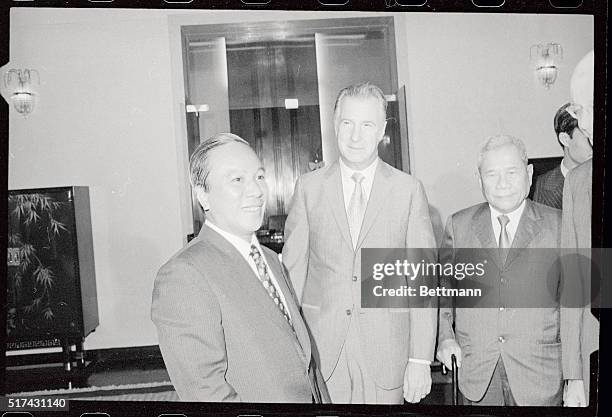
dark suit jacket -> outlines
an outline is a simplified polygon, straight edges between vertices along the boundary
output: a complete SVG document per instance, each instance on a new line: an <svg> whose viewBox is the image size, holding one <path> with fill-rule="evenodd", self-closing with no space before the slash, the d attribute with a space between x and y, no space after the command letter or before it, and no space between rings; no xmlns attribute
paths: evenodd
<svg viewBox="0 0 612 417"><path fill-rule="evenodd" d="M533 201L558 209L562 209L563 199L563 188L565 179L561 171L560 165L553 169L537 177Z"/></svg>
<svg viewBox="0 0 612 417"><path fill-rule="evenodd" d="M590 362L590 354L598 349L599 329L599 323L592 314L590 310L590 294L586 289L590 288L591 262L565 262L564 267L564 273L567 277L567 283L573 293L581 293L584 300L575 308L564 309L563 314L579 327L578 337L573 339L573 345L564 347L564 355L566 349L580 352L579 358L573 362L568 364L564 372L573 379L584 379L586 399L589 402ZM586 259L590 258L591 238L592 190L592 177L593 173L592 158L569 172L565 182L563 198L562 247L567 250L578 249L580 254ZM566 304L577 306L574 301Z"/></svg>
<svg viewBox="0 0 612 417"><path fill-rule="evenodd" d="M322 380L318 381L312 357L309 334L300 314L292 288L275 253L264 247L263 254L284 295L294 324L295 334L245 260L227 240L205 225L198 236L169 260L158 272L153 292L152 319L157 326L160 348L174 387L182 401L226 401L311 403L313 398L320 399L325 389Z"/></svg>
<svg viewBox="0 0 612 417"><path fill-rule="evenodd" d="M380 388L393 389L402 386L409 357L432 360L434 353L436 326L436 308L381 308L361 309L361 248L436 248L425 193L419 181L379 160L356 248L352 244L343 196L340 167L338 162L302 176L298 179L285 229L285 245L283 249L283 261L287 266L296 291L301 297L304 315L317 345L323 377L329 378L338 360L351 320L357 320L360 330L361 346L365 364L371 377Z"/></svg>
<svg viewBox="0 0 612 417"><path fill-rule="evenodd" d="M450 260L456 261L461 248L496 248L482 253L489 257L485 276L477 279L486 282L487 295L486 308L456 308L454 333L452 327L453 322L452 301L441 299L439 331L439 342L454 337L462 348L462 365L459 375L459 385L463 394L472 401L479 401L485 393L499 357L503 359L512 392L518 405L554 405L559 396L563 381L560 330L565 324L560 319L559 295L561 278L559 251L562 213L558 210L527 200L526 205L505 263L499 258L488 203L482 203L457 212L448 221L441 250L442 262Z"/></svg>

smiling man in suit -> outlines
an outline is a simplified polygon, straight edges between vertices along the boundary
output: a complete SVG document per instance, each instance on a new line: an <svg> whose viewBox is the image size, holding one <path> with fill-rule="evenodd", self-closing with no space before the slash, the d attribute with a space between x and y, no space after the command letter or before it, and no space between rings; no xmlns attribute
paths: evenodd
<svg viewBox="0 0 612 417"><path fill-rule="evenodd" d="M432 308L392 309L361 309L361 248L435 248L427 200L421 183L413 177L395 169L378 158L377 147L384 135L386 124L386 99L380 88L368 83L362 83L340 90L334 110L334 124L340 156L339 160L321 169L301 176L297 181L285 229L285 242L283 257L296 291L301 297L303 313L315 341L322 371L333 403L399 404L404 401L418 402L429 393L431 385L430 367L435 343L436 311Z"/></svg>
<svg viewBox="0 0 612 417"><path fill-rule="evenodd" d="M312 359L309 335L299 311L293 290L275 253L259 244L254 233L261 225L264 214L267 191L264 166L246 141L233 134L221 133L203 142L195 150L190 161L190 180L198 200L206 213L206 221L198 236L171 258L158 272L153 293L152 318L157 327L161 351L174 387L182 401L223 401L307 403L320 402L327 398L323 383L317 380L317 373Z"/></svg>
<svg viewBox="0 0 612 417"><path fill-rule="evenodd" d="M477 280L484 283L489 292L474 305L459 307L460 300L440 299L439 343L437 356L447 367L451 367L451 355L456 354L460 368L459 387L469 405L506 406L520 405L539 406L561 406L564 374L562 364L576 362L579 351L566 349L562 358L562 344L573 345L572 341L558 335L562 333L570 338L577 338L577 327L569 329L572 323L560 319L561 268L559 264L559 251L561 227L561 211L527 200L533 171L528 161L524 144L518 139L508 136L493 136L484 143L478 157L479 181L486 201L453 214L448 221L441 249L441 262L457 262L458 249L469 248L477 259L471 261L482 261L481 256L486 256L486 274ZM454 318L452 301L458 302Z"/></svg>

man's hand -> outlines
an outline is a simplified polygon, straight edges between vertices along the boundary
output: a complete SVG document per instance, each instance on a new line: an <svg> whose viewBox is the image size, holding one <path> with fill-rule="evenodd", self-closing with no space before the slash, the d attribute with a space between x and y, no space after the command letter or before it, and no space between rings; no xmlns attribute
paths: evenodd
<svg viewBox="0 0 612 417"><path fill-rule="evenodd" d="M457 342L453 339L446 339L439 344L437 352L436 357L448 369L452 369L452 363L451 358L453 353L456 357L457 363L457 367L460 368L462 359L462 352L460 347Z"/></svg>
<svg viewBox="0 0 612 417"><path fill-rule="evenodd" d="M425 364L410 362L409 361L405 371L404 380L404 386L403 388L405 400L410 403L417 403L419 402L430 393L432 380L431 379L431 373L430 366Z"/></svg>
<svg viewBox="0 0 612 417"><path fill-rule="evenodd" d="M563 407L586 407L587 405L585 394L584 385L583 380L567 380L564 388L563 397Z"/></svg>

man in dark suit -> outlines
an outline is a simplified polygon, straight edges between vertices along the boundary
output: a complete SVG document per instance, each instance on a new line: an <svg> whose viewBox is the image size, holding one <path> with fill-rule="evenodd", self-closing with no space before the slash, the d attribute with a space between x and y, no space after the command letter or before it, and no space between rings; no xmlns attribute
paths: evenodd
<svg viewBox="0 0 612 417"><path fill-rule="evenodd" d="M556 293L561 281L561 270L558 262L559 254L561 215L560 211L526 199L531 184L532 166L527 164L527 153L521 140L507 136L495 136L487 140L481 149L478 160L481 189L486 201L453 214L448 221L441 250L441 262L457 262L458 249L470 248L475 257L486 256L488 261L485 275L481 279L488 291L481 304L471 307L456 308L453 328L453 300L441 298L439 333L438 357L447 367L451 367L451 355L456 354L460 368L459 387L469 405L510 405L561 406L563 381L562 362L576 360L577 352L567 352L567 357L561 355L563 339L559 340L560 329L564 328L563 335L571 335L564 327L569 324L560 320L560 305ZM480 251L474 248L490 248L494 249Z"/></svg>
<svg viewBox="0 0 612 417"><path fill-rule="evenodd" d="M574 345L567 348L580 351L580 358L563 371L571 377L564 393L564 404L571 406L587 406L589 402L590 366L590 355L598 349L599 323L590 311L591 267L590 262L565 262L564 273L567 277L567 282L573 292L583 295L580 305L570 302L576 308L567 308L562 312L580 328L579 337L574 340ZM570 171L565 182L563 196L562 247L569 251L573 249L578 250L580 255L590 259L591 237L592 187L593 163L591 159ZM575 68L570 84L572 102L567 111L578 120L578 127L593 144L593 102L594 80L594 52L590 51Z"/></svg>
<svg viewBox="0 0 612 417"><path fill-rule="evenodd" d="M559 209L562 209L563 195L563 187L565 178L570 170L592 157L592 146L585 134L579 129L577 120L566 111L570 103L567 103L560 108L555 115L554 120L554 129L559 143L563 149L564 155L560 165L549 171L539 176L536 180L534 196L534 201Z"/></svg>
<svg viewBox="0 0 612 417"><path fill-rule="evenodd" d="M190 180L198 200L206 213L206 221L198 236L171 258L158 272L153 293L152 318L157 327L160 347L172 382L182 401L225 401L310 403L328 398L323 383L318 377L312 358L309 334L303 321L290 283L275 253L259 244L254 233L261 225L264 214L267 191L264 166L246 141L235 135L223 133L214 136L199 145L190 159Z"/></svg>
<svg viewBox="0 0 612 417"><path fill-rule="evenodd" d="M341 158L327 166L302 176L297 181L285 229L285 244L282 255L297 293L301 295L302 308L318 350L322 372L333 403L401 404L405 400L417 403L428 394L431 386L430 365L434 352L436 324L436 310L431 308L391 309L387 308L361 309L361 248L434 248L435 244L426 196L419 180L388 165L378 158L377 147L384 135L386 123L386 99L380 88L368 83L361 83L341 90L336 101L333 119Z"/></svg>

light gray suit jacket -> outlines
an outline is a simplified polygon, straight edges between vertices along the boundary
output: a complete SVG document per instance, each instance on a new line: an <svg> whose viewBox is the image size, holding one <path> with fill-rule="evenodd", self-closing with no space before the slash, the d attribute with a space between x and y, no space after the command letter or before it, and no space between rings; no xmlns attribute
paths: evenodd
<svg viewBox="0 0 612 417"><path fill-rule="evenodd" d="M295 330L295 334L243 257L227 240L205 225L197 237L170 259L158 272L153 292L152 319L157 327L161 351L172 382L182 401L223 401L311 403L314 398L319 401L328 398L321 377L317 382L309 335L299 311L293 290L275 253L264 247L263 253L286 299Z"/></svg>
<svg viewBox="0 0 612 417"><path fill-rule="evenodd" d="M488 261L485 277L475 279L482 282L487 293L481 305L486 307L456 308L454 333L452 328L453 320L452 303L447 299L440 300L439 342L454 337L462 348L462 364L459 374L459 388L469 400L479 401L485 393L494 371L498 358L502 358L513 395L518 405L531 405L536 406L557 405L563 380L560 330L571 324L560 320L561 266L559 260L559 250L561 227L561 214L559 210L527 200L526 205L505 263L500 259L492 226L489 204L482 203L457 212L449 218L440 252L441 262L458 261L462 248L496 248L489 251L472 251L483 254Z"/></svg>
<svg viewBox="0 0 612 417"><path fill-rule="evenodd" d="M351 241L342 188L339 162L300 177L297 181L285 229L285 241L283 259L297 293L301 298L303 313L315 341L323 376L327 381L337 364L351 318L356 320L360 330L362 350L368 371L378 386L389 390L401 386L409 357L429 360L433 359L436 327L436 312L434 308L392 309L361 309L360 289L361 271L361 248L434 248L435 244L426 196L419 181L379 160L356 249L355 251Z"/></svg>
<svg viewBox="0 0 612 417"><path fill-rule="evenodd" d="M564 356L567 350L581 353L573 363L564 364L564 373L573 379L583 379L585 386L585 393L587 402L589 401L590 373L590 354L598 349L599 329L599 323L590 311L589 294L585 292L585 287L590 287L590 261L564 264L569 285L574 284L572 291L581 292L586 299L583 308L567 309L562 313L580 329L573 341L573 345L564 347ZM579 249L580 254L589 257L588 250L591 246L592 185L593 166L591 159L569 171L565 181L563 195L562 247L570 251L575 248Z"/></svg>

